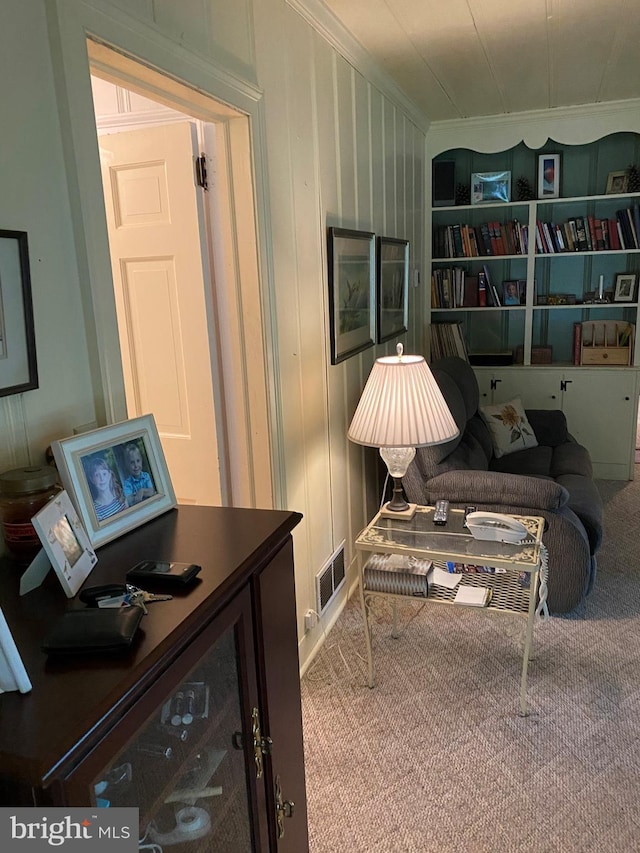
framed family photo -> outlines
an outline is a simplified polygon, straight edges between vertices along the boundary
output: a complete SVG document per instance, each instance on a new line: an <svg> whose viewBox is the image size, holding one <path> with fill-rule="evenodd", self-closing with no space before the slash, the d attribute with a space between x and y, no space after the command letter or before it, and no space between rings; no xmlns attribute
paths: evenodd
<svg viewBox="0 0 640 853"><path fill-rule="evenodd" d="M62 482L83 522L90 543L95 549L176 506L176 500L154 418L151 414L53 442L52 449Z"/></svg>
<svg viewBox="0 0 640 853"><path fill-rule="evenodd" d="M38 388L38 380L27 234L21 231L0 230L0 397Z"/></svg>
<svg viewBox="0 0 640 853"><path fill-rule="evenodd" d="M402 239L378 237L377 244L377 342L381 343L391 339L408 330L408 290L409 268L409 241Z"/></svg>
<svg viewBox="0 0 640 853"><path fill-rule="evenodd" d="M328 233L329 313L330 317L331 363L338 364L375 343L375 237L373 233L330 227Z"/></svg>

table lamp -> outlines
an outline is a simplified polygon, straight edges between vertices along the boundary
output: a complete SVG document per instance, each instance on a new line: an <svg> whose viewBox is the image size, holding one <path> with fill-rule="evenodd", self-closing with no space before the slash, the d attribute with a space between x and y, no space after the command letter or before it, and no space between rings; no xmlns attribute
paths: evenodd
<svg viewBox="0 0 640 853"><path fill-rule="evenodd" d="M379 357L372 367L348 431L348 438L355 443L380 448L380 453L394 481L392 498L380 512L387 516L412 518L417 505L407 503L403 494L401 481L415 455L416 448L444 443L457 436L459 430L440 390L423 356L403 354L403 344L397 344L397 356Z"/></svg>

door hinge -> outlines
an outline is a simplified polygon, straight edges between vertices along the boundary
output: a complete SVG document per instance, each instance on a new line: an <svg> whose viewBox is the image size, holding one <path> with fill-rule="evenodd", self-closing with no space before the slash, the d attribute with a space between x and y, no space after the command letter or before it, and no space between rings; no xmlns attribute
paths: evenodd
<svg viewBox="0 0 640 853"><path fill-rule="evenodd" d="M254 760L256 768L256 778L261 778L263 771L263 755L270 754L272 746L272 739L269 737L263 737L261 733L259 714L258 709L254 707L252 711L252 732L253 740Z"/></svg>
<svg viewBox="0 0 640 853"><path fill-rule="evenodd" d="M204 154L195 158L196 176L198 186L202 187L204 191L208 191L208 186L206 162L206 158Z"/></svg>

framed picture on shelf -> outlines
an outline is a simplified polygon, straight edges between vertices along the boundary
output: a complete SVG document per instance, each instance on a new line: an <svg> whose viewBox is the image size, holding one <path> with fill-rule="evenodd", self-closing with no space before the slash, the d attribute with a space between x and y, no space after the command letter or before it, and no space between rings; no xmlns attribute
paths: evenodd
<svg viewBox="0 0 640 853"><path fill-rule="evenodd" d="M625 193L628 188L628 176L626 171L615 171L608 174L606 189L606 194L614 194Z"/></svg>
<svg viewBox="0 0 640 853"><path fill-rule="evenodd" d="M139 526L176 506L176 500L154 418L149 414L61 440L52 442L52 449L62 483L83 522L90 544L96 548Z"/></svg>
<svg viewBox="0 0 640 853"><path fill-rule="evenodd" d="M471 179L471 203L474 204L509 202L511 199L511 171L501 171L499 172L477 173L472 174Z"/></svg>
<svg viewBox="0 0 640 853"><path fill-rule="evenodd" d="M617 275L615 284L614 299L615 302L633 302L634 300L636 280L636 274L625 274L627 273Z"/></svg>
<svg viewBox="0 0 640 853"><path fill-rule="evenodd" d="M27 233L22 231L0 230L0 397L38 388L38 383L34 323L32 303Z"/></svg>
<svg viewBox="0 0 640 853"><path fill-rule="evenodd" d="M376 320L375 303L375 237L374 233L331 227L328 230L328 264L329 304L331 347L331 364L337 364L374 345Z"/></svg>
<svg viewBox="0 0 640 853"><path fill-rule="evenodd" d="M519 280L504 280L502 288L502 302L504 306L524 305L526 302L526 280L523 279Z"/></svg>
<svg viewBox="0 0 640 853"><path fill-rule="evenodd" d="M402 239L378 237L377 244L377 342L381 343L391 339L407 331L408 317L409 241Z"/></svg>
<svg viewBox="0 0 640 853"><path fill-rule="evenodd" d="M560 194L560 176L561 166L560 162L561 158L561 154L543 154L538 156L538 199L545 199L558 198Z"/></svg>

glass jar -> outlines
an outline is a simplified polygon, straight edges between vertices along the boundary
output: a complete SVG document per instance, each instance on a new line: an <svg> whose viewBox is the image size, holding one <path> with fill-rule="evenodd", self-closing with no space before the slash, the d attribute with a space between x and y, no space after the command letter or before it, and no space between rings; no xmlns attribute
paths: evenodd
<svg viewBox="0 0 640 853"><path fill-rule="evenodd" d="M55 495L61 490L57 482L57 472L51 466L27 466L0 473L0 522L5 543L10 556L23 563L29 563L41 548L40 540L31 522L32 517Z"/></svg>

